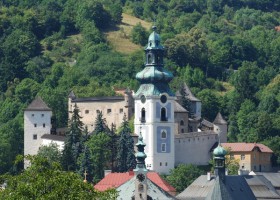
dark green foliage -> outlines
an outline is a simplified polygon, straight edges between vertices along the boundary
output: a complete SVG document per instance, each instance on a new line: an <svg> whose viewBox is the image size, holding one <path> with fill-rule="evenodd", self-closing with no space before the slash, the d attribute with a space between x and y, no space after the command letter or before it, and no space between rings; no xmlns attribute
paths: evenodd
<svg viewBox="0 0 280 200"><path fill-rule="evenodd" d="M197 178L201 175L202 175L203 171L201 170L196 166L190 164L186 165L185 164L181 164L176 167L176 168L171 170L170 173L170 175L166 177L166 180L175 188L178 193L182 192L185 189Z"/></svg>
<svg viewBox="0 0 280 200"><path fill-rule="evenodd" d="M116 167L116 171L119 172L126 172L130 170L134 169L134 168L136 164L136 159L134 153L134 143L133 139L131 135L131 131L129 127L129 124L125 115L124 116L120 133L119 132L119 137L117 143Z"/></svg>
<svg viewBox="0 0 280 200"><path fill-rule="evenodd" d="M137 23L133 28L131 32L131 39L133 43L138 44L143 46L147 44L148 33L147 32L143 26L142 27L141 23Z"/></svg>
<svg viewBox="0 0 280 200"><path fill-rule="evenodd" d="M62 154L61 155L61 151L58 149L58 145L54 143L49 144L51 145L45 146L41 146L38 151L37 155L45 158L49 161L47 162L53 163L55 162L60 163Z"/></svg>
<svg viewBox="0 0 280 200"><path fill-rule="evenodd" d="M93 168L93 175L92 173L93 178L93 182L96 183L101 180L104 176L104 170L109 168L111 157L111 149L107 147L109 147L111 140L111 138L105 133L98 133L100 134L95 134L91 136L89 140L86 143L87 148L88 146L89 151L91 167Z"/></svg>
<svg viewBox="0 0 280 200"><path fill-rule="evenodd" d="M90 161L90 152L87 146L85 146L82 153L81 153L78 161L79 167L79 173L83 178L84 176L84 180L88 180L86 181L91 182L93 181L93 165Z"/></svg>
<svg viewBox="0 0 280 200"><path fill-rule="evenodd" d="M95 120L95 128L93 132L93 134L98 135L96 134L105 133L109 133L109 129L107 125L106 120L107 119L103 118L103 115L101 111L100 112L99 111Z"/></svg>
<svg viewBox="0 0 280 200"><path fill-rule="evenodd" d="M68 172L62 171L60 165L55 162L50 162L45 158L37 156L39 157L26 157L33 164L28 168L18 175L14 176L0 176L0 182L2 185L5 181L7 184L7 186L4 190L0 192L0 198L9 200L18 199L76 199L116 199L116 190L110 190L104 193L98 192L93 189L91 184L85 183L82 180L79 175L72 172Z"/></svg>
<svg viewBox="0 0 280 200"><path fill-rule="evenodd" d="M65 170L69 170L76 171L78 168L78 158L80 154L82 151L82 141L83 123L81 122L81 118L79 114L79 110L76 104L75 103L70 121L69 122L69 128L66 134L66 138L62 157L62 163Z"/></svg>

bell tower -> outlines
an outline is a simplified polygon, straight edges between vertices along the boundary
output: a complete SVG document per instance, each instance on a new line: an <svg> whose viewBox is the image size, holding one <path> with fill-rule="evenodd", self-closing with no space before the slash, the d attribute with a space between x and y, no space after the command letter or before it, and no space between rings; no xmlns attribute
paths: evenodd
<svg viewBox="0 0 280 200"><path fill-rule="evenodd" d="M140 129L140 134L138 138L138 141L136 145L137 149L136 157L137 161L136 167L134 170L136 178L135 183L135 198L133 199L139 199L147 200L147 189L148 191L147 184L147 175L148 171L146 168L145 161L146 155L144 151L144 149L146 145L143 141L143 138Z"/></svg>
<svg viewBox="0 0 280 200"><path fill-rule="evenodd" d="M174 168L174 129L175 125L174 120L174 106L175 96L171 90L168 83L173 79L172 73L164 69L163 57L164 55L164 48L160 42L160 36L156 33L156 28L154 25L153 30L148 39L148 44L145 50L146 59L145 67L141 72L137 73L136 78L141 84L140 87L134 96L135 100L135 116L134 123L136 132L139 132L140 127L142 127L141 131L145 142L146 142L146 151L147 155L146 162L147 169L162 173L169 173L169 170Z"/></svg>

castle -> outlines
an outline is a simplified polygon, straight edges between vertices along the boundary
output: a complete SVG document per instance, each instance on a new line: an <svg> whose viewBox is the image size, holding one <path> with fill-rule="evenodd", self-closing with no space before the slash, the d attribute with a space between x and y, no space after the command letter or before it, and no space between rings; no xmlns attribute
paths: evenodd
<svg viewBox="0 0 280 200"><path fill-rule="evenodd" d="M160 173L167 173L177 165L181 163L190 163L198 165L207 165L211 157L210 150L217 141L219 137L221 142L226 142L227 128L227 123L219 112L213 123L206 120L201 119L201 101L194 96L185 83L183 90L190 102L190 112L194 114L190 118L189 113L181 104L183 98L179 91L174 94L169 87L168 83L172 80L173 76L170 72L165 69L163 61L164 49L160 42L160 38L155 29L149 37L147 46L145 50L146 60L145 68L140 72L136 74L136 78L141 84L139 88L135 93L128 89L119 92L122 96L106 97L82 98L77 98L72 91L69 95L68 103L69 119L71 116L71 112L75 104L76 104L80 111L80 115L84 124L90 132L94 130L94 122L98 112L102 112L103 116L106 120L108 125L115 124L118 128L122 121L124 114L130 119L134 116L135 133L137 136L141 132L146 145L146 165L147 169L156 171ZM52 111L40 98L36 98L26 109L24 113L24 155L35 155L41 145L47 145L52 142L58 143L60 149L63 149L64 136L51 134L51 119Z"/></svg>

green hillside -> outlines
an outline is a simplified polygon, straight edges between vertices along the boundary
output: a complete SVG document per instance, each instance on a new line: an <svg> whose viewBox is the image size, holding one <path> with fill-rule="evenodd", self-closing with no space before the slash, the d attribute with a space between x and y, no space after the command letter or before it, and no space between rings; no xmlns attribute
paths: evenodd
<svg viewBox="0 0 280 200"><path fill-rule="evenodd" d="M113 87L129 87L137 90L138 84L134 77L143 66L144 49L152 24L156 25L166 49L165 65L176 77L171 84L174 91L185 81L196 96L203 101L202 116L211 121L219 110L229 122L229 141L262 142L272 148L275 153L273 164L278 167L280 163L280 83L279 78L280 66L280 32L277 28L280 24L280 4L276 1L252 0L160 0L156 1L146 0L142 1L122 0L107 1L103 0L45 0L35 1L7 0L0 2L0 139L0 174L11 171L16 155L23 154L23 110L37 95L41 96L55 112L57 126L62 127L67 124L67 96L72 89L79 97L114 95Z"/></svg>

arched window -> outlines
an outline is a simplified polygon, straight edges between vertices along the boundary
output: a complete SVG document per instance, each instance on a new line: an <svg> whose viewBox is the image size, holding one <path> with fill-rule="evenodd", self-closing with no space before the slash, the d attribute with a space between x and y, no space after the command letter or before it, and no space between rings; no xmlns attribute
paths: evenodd
<svg viewBox="0 0 280 200"><path fill-rule="evenodd" d="M141 111L141 116L140 121L144 123L146 120L145 119L146 111L145 113L145 108L142 108Z"/></svg>
<svg viewBox="0 0 280 200"><path fill-rule="evenodd" d="M166 113L166 109L165 108L161 108L161 121L167 121Z"/></svg>
<svg viewBox="0 0 280 200"><path fill-rule="evenodd" d="M182 119L180 122L181 127L182 126L184 125L184 121Z"/></svg>
<svg viewBox="0 0 280 200"><path fill-rule="evenodd" d="M162 139L166 139L167 137L167 133L164 131L162 131L161 136Z"/></svg>
<svg viewBox="0 0 280 200"><path fill-rule="evenodd" d="M147 59L148 64L151 64L152 62L152 55L150 54L148 54L148 61Z"/></svg>

